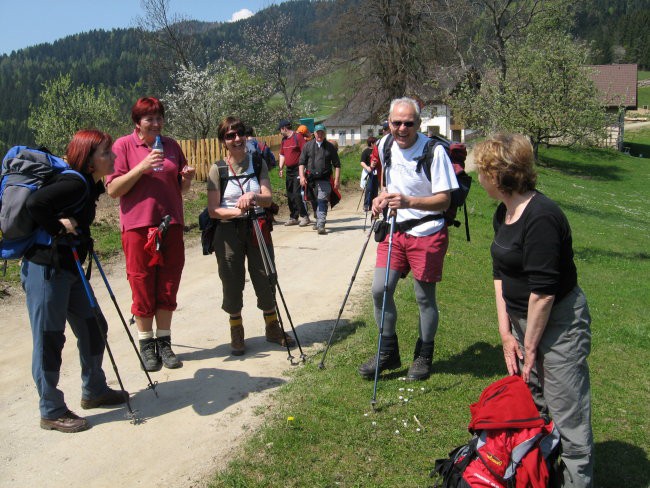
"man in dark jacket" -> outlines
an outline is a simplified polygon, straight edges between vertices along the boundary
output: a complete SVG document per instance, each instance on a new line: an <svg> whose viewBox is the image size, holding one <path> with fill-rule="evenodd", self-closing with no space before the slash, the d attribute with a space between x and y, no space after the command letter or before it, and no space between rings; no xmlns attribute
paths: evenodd
<svg viewBox="0 0 650 488"><path fill-rule="evenodd" d="M325 226L328 206L330 199L330 193L334 190L338 190L340 185L340 161L337 148L333 144L326 140L325 125L319 124L315 128L315 138L305 144L301 153L299 167L300 183L315 201L317 221L315 227L319 234L323 235L327 233ZM333 168L334 172L333 182L331 178Z"/></svg>

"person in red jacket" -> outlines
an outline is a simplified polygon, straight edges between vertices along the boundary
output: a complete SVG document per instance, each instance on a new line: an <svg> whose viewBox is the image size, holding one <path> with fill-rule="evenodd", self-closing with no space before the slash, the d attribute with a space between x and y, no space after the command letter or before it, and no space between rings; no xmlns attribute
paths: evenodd
<svg viewBox="0 0 650 488"><path fill-rule="evenodd" d="M279 176L283 177L286 169L286 187L287 197L290 214L290 219L284 224L287 226L298 225L302 227L309 225L311 222L306 208L303 202L302 198L299 174L299 161L302 149L306 141L302 134L292 130L291 122L287 120L281 120L278 125L278 129L283 137L281 144L279 166Z"/></svg>

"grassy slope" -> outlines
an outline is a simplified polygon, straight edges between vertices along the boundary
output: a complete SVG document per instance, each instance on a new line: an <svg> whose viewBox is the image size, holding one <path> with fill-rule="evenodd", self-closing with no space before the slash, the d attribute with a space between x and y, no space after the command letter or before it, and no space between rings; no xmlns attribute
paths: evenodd
<svg viewBox="0 0 650 488"><path fill-rule="evenodd" d="M278 391L268 415L267 427L254 436L227 470L215 478L214 486L251 487L341 486L404 487L426 486L432 462L468 439L469 404L476 400L484 387L505 374L495 319L490 271L491 218L495 205L477 185L470 195L472 243L466 243L460 230L452 230L452 240L438 297L441 321L436 343L435 374L428 381L411 385L396 379L406 373L418 318L410 278L402 282L396 294L400 316L398 325L404 368L378 383L378 412L371 411L372 383L361 380L355 370L376 348L376 331L368 298L356 311L357 319L341 327L323 370L318 370L319 354L293 374L295 380ZM545 165L539 169L540 189L559 202L571 221L580 282L588 297L593 317L593 348L591 362L598 487L647 487L650 481L648 418L650 337L645 316L650 304L650 259L647 243L650 236L649 197L650 171L646 160L600 150L574 150L553 148L541 152ZM342 298L352 269L341 273ZM333 319L340 304L332 303ZM425 430L418 431L417 419Z"/></svg>
<svg viewBox="0 0 650 488"><path fill-rule="evenodd" d="M644 106L650 106L650 86L638 88L638 99L637 104L640 109ZM637 77L638 75L638 80L643 80L650 79L650 71L639 71Z"/></svg>

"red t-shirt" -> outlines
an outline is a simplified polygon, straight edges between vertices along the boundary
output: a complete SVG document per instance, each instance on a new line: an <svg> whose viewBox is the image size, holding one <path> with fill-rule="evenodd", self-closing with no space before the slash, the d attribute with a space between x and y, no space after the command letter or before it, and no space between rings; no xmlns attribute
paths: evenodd
<svg viewBox="0 0 650 488"><path fill-rule="evenodd" d="M173 139L162 136L162 141L165 158L163 165L163 171L151 172L143 174L133 187L124 195L120 197L120 219L122 231L143 227L149 227L158 226L165 215L171 215L171 224L184 224L183 215L183 208L180 183L180 172L187 163L186 159L178 143ZM149 154L150 150L134 130L132 134L124 136L116 140L111 150L117 155L114 167L114 173L106 177L107 186L115 178L127 173L136 166Z"/></svg>
<svg viewBox="0 0 650 488"><path fill-rule="evenodd" d="M280 154L284 159L285 164L288 168L295 167L299 164L299 160L302 149L306 141L300 133L294 131L291 137L283 138L281 143Z"/></svg>

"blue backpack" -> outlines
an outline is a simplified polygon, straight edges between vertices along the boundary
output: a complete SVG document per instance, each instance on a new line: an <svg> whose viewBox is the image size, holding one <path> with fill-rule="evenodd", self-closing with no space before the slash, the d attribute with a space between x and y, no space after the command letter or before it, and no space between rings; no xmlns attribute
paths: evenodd
<svg viewBox="0 0 650 488"><path fill-rule="evenodd" d="M30 195L56 174L75 174L86 183L85 178L78 172L74 170L62 159L51 154L46 150L30 148L26 146L14 146L7 153L3 159L0 173L0 230L2 234L0 241L0 259L17 259L22 258L26 251L36 244L48 246L52 244L52 237L43 229L39 227L27 210L26 203ZM80 198L79 202L67 209L74 213L82 208L88 196L88 185L84 184L85 192Z"/></svg>

